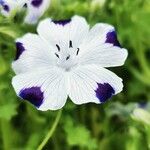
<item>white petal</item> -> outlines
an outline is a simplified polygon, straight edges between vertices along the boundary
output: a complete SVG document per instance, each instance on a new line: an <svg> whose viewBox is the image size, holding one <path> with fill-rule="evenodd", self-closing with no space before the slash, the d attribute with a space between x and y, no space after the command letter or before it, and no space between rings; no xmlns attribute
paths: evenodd
<svg viewBox="0 0 150 150"><path fill-rule="evenodd" d="M112 46L109 44L104 44L102 47L101 45L96 47L89 45L89 47L85 47L89 50L85 53L82 53L79 60L80 64L97 64L101 66L102 67L112 67L119 66L123 65L126 59L128 54L126 49L117 47L116 46ZM80 49L82 49L81 47Z"/></svg>
<svg viewBox="0 0 150 150"><path fill-rule="evenodd" d="M123 48L121 48L119 42L118 42L116 33L114 27L110 26L112 25L102 24L101 23L96 25L90 31L88 36L80 46L80 63L83 64L98 64L102 66L103 67L110 67L119 66L123 65L127 57L127 50Z"/></svg>
<svg viewBox="0 0 150 150"><path fill-rule="evenodd" d="M36 71L28 73L22 74L20 74L14 77L12 83L15 90L18 96L30 102L38 108L38 109L43 111L48 110L56 110L61 108L64 106L67 99L67 85L66 78L61 69L55 68L47 69L46 68L41 70L37 69Z"/></svg>
<svg viewBox="0 0 150 150"><path fill-rule="evenodd" d="M29 0L27 3L27 8L28 6L27 12L27 16L25 18L25 22L29 24L33 24L37 23L38 19L42 16L49 7L50 3L50 0Z"/></svg>
<svg viewBox="0 0 150 150"><path fill-rule="evenodd" d="M122 81L122 79L117 76L112 72L99 66L95 65L87 65L79 67L72 71L70 78L70 89L69 96L74 103L76 104L80 104L92 102L97 103L102 103L104 102L112 96L122 91L123 86Z"/></svg>
<svg viewBox="0 0 150 150"><path fill-rule="evenodd" d="M106 37L107 33L115 30L114 27L108 24L102 23L98 23L92 27L87 37L84 41L87 43L90 43L88 42L92 43L95 42L93 43L99 42L97 43L102 44L106 41Z"/></svg>
<svg viewBox="0 0 150 150"><path fill-rule="evenodd" d="M21 73L29 71L32 71L38 67L39 68L45 67L47 66L51 67L52 64L53 66L53 60L52 50L53 48L41 39L38 35L34 34L26 34L26 35L21 38L20 38L16 40L17 50L17 54L16 59L12 64L13 70L14 68L15 73Z"/></svg>
<svg viewBox="0 0 150 150"><path fill-rule="evenodd" d="M37 31L41 37L42 37L50 43L55 45L56 43L62 46L65 45L69 46L68 45L69 41L71 40L75 46L80 44L82 41L87 35L89 30L89 26L86 21L83 17L75 16L70 19L72 20L68 20L54 21L50 19L46 19L40 22L39 27L38 25Z"/></svg>

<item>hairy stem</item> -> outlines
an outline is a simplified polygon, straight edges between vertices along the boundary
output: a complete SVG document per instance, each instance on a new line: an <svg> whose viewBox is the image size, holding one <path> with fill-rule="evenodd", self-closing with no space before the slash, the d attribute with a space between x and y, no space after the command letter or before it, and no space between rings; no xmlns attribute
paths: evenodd
<svg viewBox="0 0 150 150"><path fill-rule="evenodd" d="M61 118L62 110L59 110L59 111L54 122L52 126L48 132L44 139L37 149L38 150L42 150L48 141L52 136L55 130L56 129L60 119Z"/></svg>

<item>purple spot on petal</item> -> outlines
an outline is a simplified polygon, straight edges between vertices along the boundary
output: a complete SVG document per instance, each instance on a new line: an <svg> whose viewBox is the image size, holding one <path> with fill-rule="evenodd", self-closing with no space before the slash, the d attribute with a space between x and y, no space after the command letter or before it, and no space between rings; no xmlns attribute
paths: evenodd
<svg viewBox="0 0 150 150"><path fill-rule="evenodd" d="M57 24L64 26L69 23L70 23L71 19L67 19L69 20L53 20L54 23Z"/></svg>
<svg viewBox="0 0 150 150"><path fill-rule="evenodd" d="M114 31L110 31L112 32L108 32L106 36L106 41L104 42L109 43L110 43L114 45L114 46L118 46L121 47L121 46L117 38L116 32Z"/></svg>
<svg viewBox="0 0 150 150"><path fill-rule="evenodd" d="M103 84L99 83L98 84L98 88L95 90L97 98L101 101L100 102L104 103L105 102L110 98L111 98L114 93L115 95L115 92L113 88L110 84L106 83Z"/></svg>
<svg viewBox="0 0 150 150"><path fill-rule="evenodd" d="M24 50L25 52L25 49L22 43L18 42L16 42L16 50L17 48L16 56L15 60L17 60L23 52Z"/></svg>
<svg viewBox="0 0 150 150"><path fill-rule="evenodd" d="M3 9L8 12L10 11L8 10L10 10L8 5L4 4L3 6L2 4Z"/></svg>
<svg viewBox="0 0 150 150"><path fill-rule="evenodd" d="M4 11L9 12L10 10L9 5L8 5L4 2L6 1L0 0L0 4L3 8Z"/></svg>
<svg viewBox="0 0 150 150"><path fill-rule="evenodd" d="M31 5L33 5L35 7L40 7L43 1L44 0L32 0Z"/></svg>
<svg viewBox="0 0 150 150"><path fill-rule="evenodd" d="M19 94L19 96L23 99L28 101L37 107L40 107L43 102L44 97L43 92L42 92L40 87L33 87L29 88L26 88L21 90Z"/></svg>

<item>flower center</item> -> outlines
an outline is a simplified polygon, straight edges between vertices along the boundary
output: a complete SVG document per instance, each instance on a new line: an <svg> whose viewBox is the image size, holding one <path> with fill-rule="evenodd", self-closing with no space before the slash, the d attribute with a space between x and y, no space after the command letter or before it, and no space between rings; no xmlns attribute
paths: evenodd
<svg viewBox="0 0 150 150"><path fill-rule="evenodd" d="M73 47L73 44L71 40L69 41L69 45L66 49L65 47L65 50L61 48L59 44L56 44L56 49L58 50L54 53L56 58L56 64L57 66L62 68L66 70L64 71L70 71L71 68L77 65L78 59L78 57L77 57L79 54L80 49L78 48Z"/></svg>

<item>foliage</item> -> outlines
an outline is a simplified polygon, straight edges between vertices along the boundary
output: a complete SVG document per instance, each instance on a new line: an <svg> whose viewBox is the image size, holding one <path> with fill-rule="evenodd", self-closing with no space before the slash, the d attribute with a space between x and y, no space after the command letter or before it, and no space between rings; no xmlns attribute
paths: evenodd
<svg viewBox="0 0 150 150"><path fill-rule="evenodd" d="M89 131L88 130L87 128L82 125L79 124L75 125L73 123L73 119L72 121L71 117L66 117L65 121L66 119L66 121L64 125L64 131L66 132L67 136L67 141L70 146L78 146L78 144L81 148L83 147L84 149L84 147L88 149L92 150L97 148L96 141L93 137L93 140L92 138Z"/></svg>
<svg viewBox="0 0 150 150"><path fill-rule="evenodd" d="M78 0L74 1L70 0L52 0L50 8L41 19L47 17L51 17L57 19L64 19L69 18L75 14L84 16L92 26L94 24L98 22L104 22L112 24L115 26L118 32L119 39L123 46L127 48L129 52L129 56L125 66L113 69L124 81L124 91L116 96L110 101L102 105L89 104L78 106L74 105L69 99L63 110L63 113L59 125L52 137L46 145L45 149L63 150L71 150L76 149L82 150L86 149L93 150L146 150L150 149L150 128L149 124L150 112L150 105L148 105L150 101L150 43L149 45L150 37L150 1L148 0L94 0ZM36 32L36 25L34 26L27 25L22 23L22 14L18 14L16 17L6 18L0 15L0 124L1 128L0 141L0 149L8 150L12 149L33 150L37 148L45 136L53 122L58 112L49 111L45 112L39 112L27 102L19 101L11 85L11 80L14 74L11 68L11 63L15 56L15 47L14 40L18 37L28 32ZM143 103L148 103L145 105L143 107ZM143 108L138 108L139 106Z"/></svg>

